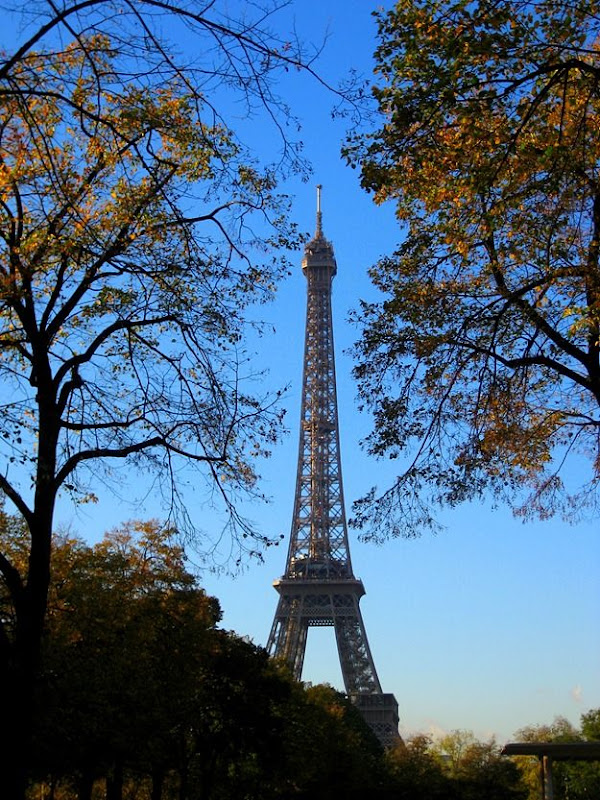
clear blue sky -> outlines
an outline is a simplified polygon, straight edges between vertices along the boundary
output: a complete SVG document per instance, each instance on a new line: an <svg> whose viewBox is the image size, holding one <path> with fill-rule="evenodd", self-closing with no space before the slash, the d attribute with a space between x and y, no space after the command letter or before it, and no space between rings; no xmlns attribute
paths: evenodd
<svg viewBox="0 0 600 800"><path fill-rule="evenodd" d="M505 511L474 504L444 517L445 533L416 540L397 540L381 547L361 543L351 531L353 565L368 590L361 607L383 690L394 692L399 704L402 733L470 728L480 737L495 733L503 741L525 724L549 722L559 713L578 723L581 712L600 705L600 534L598 523L570 527L558 521L526 526ZM375 482L384 485L391 466L375 463L360 450L358 441L369 429L369 420L357 414L350 358L345 352L358 335L346 319L361 297L372 296L366 269L396 244L401 235L391 208L377 209L359 187L357 175L340 160L339 149L346 125L330 120L331 99L316 88L298 80L293 106L302 119L306 153L314 167L314 183L323 183L324 234L334 243L338 266L334 287L334 320L345 497L348 505ZM295 482L305 306L305 282L297 256L298 269L281 290L271 314L277 331L265 348L273 375L282 383L291 382L288 423L292 434L265 468L266 490L274 499L269 509L249 512L270 533L289 533ZM303 0L292 7L301 37L330 32L320 69L333 79L352 67L369 74L376 29L370 11L375 6L365 0ZM225 626L265 644L278 598L270 582L284 571L286 547L270 551L263 566L251 565L242 577L205 580L206 588L221 598ZM342 685L332 628L310 630L303 678L315 682L328 681L340 689ZM295 214L304 228L313 230L315 198L313 185L296 185Z"/></svg>
<svg viewBox="0 0 600 800"><path fill-rule="evenodd" d="M381 547L360 543L351 531L351 547L355 573L363 579L367 592L362 609L374 658L384 690L394 692L399 704L402 733L468 728L483 737L494 733L506 741L521 725L549 722L559 713L577 723L582 712L600 705L600 539L597 522L570 527L558 521L524 525L505 511L472 504L443 517L444 533L415 540L396 540ZM296 218L306 231L314 229L315 183L323 184L324 231L335 247L339 272L334 283L334 315L344 483L348 506L374 483L384 484L392 474L390 465L375 463L360 450L359 441L369 430L369 420L356 411L351 359L346 352L358 335L348 322L348 313L361 299L372 295L366 271L380 256L391 251L401 236L391 208L376 208L359 187L357 175L343 164L339 152L346 124L331 118L332 98L315 83L290 74L281 90L302 122L305 152L314 169L314 182L290 182ZM289 534L295 481L306 289L298 254L296 273L282 286L275 304L263 311L273 324L275 332L261 342L257 363L270 368L273 385L291 385L287 400L289 435L264 467L264 491L273 498L270 506L247 505L241 510L269 535ZM301 38L329 38L318 68L333 83L354 67L368 76L375 42L375 25L368 0L298 0L283 12L277 27L283 31L293 18ZM284 571L286 544L267 552L264 565L249 563L244 573L234 578L207 574L203 580L206 589L220 599L224 613L223 626L265 644L278 598L270 583ZM332 628L310 630L303 679L342 687ZM134 510L103 494L100 504L77 517L65 510L63 518L82 534L93 534L131 516L152 516L158 512L150 499ZM214 523L199 494L189 492L189 511L199 527L210 528ZM241 134L260 148L268 141L260 122L239 120Z"/></svg>

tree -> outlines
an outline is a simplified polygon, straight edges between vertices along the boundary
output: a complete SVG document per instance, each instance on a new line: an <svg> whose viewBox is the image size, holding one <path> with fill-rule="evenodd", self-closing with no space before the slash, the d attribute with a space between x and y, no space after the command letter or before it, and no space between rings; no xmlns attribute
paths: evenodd
<svg viewBox="0 0 600 800"><path fill-rule="evenodd" d="M122 782L134 775L155 782L156 794L164 778L179 767L178 731L190 719L192 702L213 648L220 611L217 601L205 595L186 566L182 548L175 544L175 531L153 522L131 522L108 534L93 548L72 537L55 539L53 569L37 703L34 744L34 775L56 785L59 781L76 786L80 800L90 797L95 779L108 779L112 798L119 799Z"/></svg>
<svg viewBox="0 0 600 800"><path fill-rule="evenodd" d="M499 800L526 800L527 790L516 764L501 756L499 746L493 737L487 741L478 741L471 731L455 730L440 739L431 749L441 763L444 771L450 778L454 795L461 800L476 800L482 797Z"/></svg>
<svg viewBox="0 0 600 800"><path fill-rule="evenodd" d="M491 740L484 742L474 742L467 746L454 777L458 788L457 793L461 800L477 800L482 797L492 800L527 800L527 789L517 766L509 760L501 756L500 749L495 740Z"/></svg>
<svg viewBox="0 0 600 800"><path fill-rule="evenodd" d="M597 512L600 481L600 172L599 16L590 0L563 2L399 0L391 10L378 12L379 36L374 93L383 118L379 129L350 138L345 153L377 203L392 202L406 235L396 252L371 268L371 280L383 294L382 301L362 304L363 332L356 349L360 396L374 410L374 430L366 442L372 454L405 459L391 488L370 493L355 506L357 525L371 523L376 535L404 535L434 523L431 507L457 504L489 492L524 516L548 517L559 511L571 520ZM566 465L574 462L582 477L574 487L564 479Z"/></svg>
<svg viewBox="0 0 600 800"><path fill-rule="evenodd" d="M259 800L278 797L282 779L290 770L283 748L284 731L287 726L295 690L291 677L270 659L266 651L232 632L215 631L209 656L201 670L186 720L179 726L182 784L189 792L189 797L201 800L226 800L231 797L245 797L249 800Z"/></svg>
<svg viewBox="0 0 600 800"><path fill-rule="evenodd" d="M491 800L525 800L528 793L515 764L500 755L500 749L494 739L483 742L478 741L470 731L455 730L434 742L430 737L419 734L408 739L405 746L398 747L387 754L388 765L393 779L391 797L415 800L478 800L485 797Z"/></svg>
<svg viewBox="0 0 600 800"><path fill-rule="evenodd" d="M556 761L553 766L553 781L556 800L581 800L597 796L600 789L600 767L596 762L574 761ZM551 724L531 725L519 730L515 735L516 741L533 742L571 742L592 741L598 738L598 720L600 716L600 710L594 709L581 715L581 729L577 728L564 717L556 717ZM514 761L520 769L529 788L529 797L533 800L538 800L540 789L540 768L537 758L525 757L515 757Z"/></svg>
<svg viewBox="0 0 600 800"><path fill-rule="evenodd" d="M285 104L278 100L273 84L279 69L313 69L294 39L282 42L268 28L271 6L241 6L239 18L228 13L228 4L188 0L70 0L62 4L37 0L23 6L14 49L0 56L0 371L2 386L0 489L24 520L28 545L24 568L0 551L0 570L12 602L14 625L0 628L0 680L3 718L9 731L2 788L9 799L21 797L29 744L32 688L37 669L50 573L54 509L60 492L79 502L94 500L94 480L119 478L113 464L151 472L173 507L178 505L180 487L176 478L183 463L198 465L213 494L222 497L231 520L258 546L267 542L239 519L234 502L238 491L256 492L256 457L267 453L279 430L280 414L270 398L247 388L253 371L244 348L247 303L269 299L286 263L278 251L297 242L294 226L288 223L288 198L277 193L277 178L303 167L296 148L284 135ZM249 116L262 109L282 135L281 151L273 166L257 163L228 123L225 110L244 102ZM189 58L181 51L182 42L190 42Z"/></svg>
<svg viewBox="0 0 600 800"><path fill-rule="evenodd" d="M391 776L391 782L393 789L390 796L399 800L451 800L456 796L448 776L445 772L441 761L432 750L432 739L428 736L421 734L417 734L407 739L405 745L397 745L386 754L387 763Z"/></svg>
<svg viewBox="0 0 600 800"><path fill-rule="evenodd" d="M349 699L327 684L318 685L298 686L293 701L289 706L288 717L284 732L285 768L282 773L281 791L275 797L294 797L300 800L334 800L342 796L351 800L359 800L364 797L377 798L383 795L386 774L382 747L356 707Z"/></svg>
<svg viewBox="0 0 600 800"><path fill-rule="evenodd" d="M173 531L154 522L134 522L109 533L93 547L73 537L57 537L37 703L31 797L39 797L41 785L51 786L57 798L89 800L106 784L107 800L131 796L186 800L224 800L238 796L253 800L277 800L292 797L320 798L377 796L385 775L381 746L355 706L328 685L307 687L291 678L286 667L269 658L266 650L216 626L220 613L216 599L207 597L186 567L182 548L176 545Z"/></svg>
<svg viewBox="0 0 600 800"><path fill-rule="evenodd" d="M584 737L587 741L600 741L600 709L593 709L581 715L581 730Z"/></svg>

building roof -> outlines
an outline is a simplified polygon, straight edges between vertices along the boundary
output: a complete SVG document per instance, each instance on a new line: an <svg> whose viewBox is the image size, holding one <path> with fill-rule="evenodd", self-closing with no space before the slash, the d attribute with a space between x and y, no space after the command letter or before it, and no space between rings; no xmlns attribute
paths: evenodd
<svg viewBox="0 0 600 800"><path fill-rule="evenodd" d="M600 742L570 742L566 743L552 742L526 742L524 743L507 743L501 751L503 755L533 755L539 758L548 756L556 760L600 760Z"/></svg>

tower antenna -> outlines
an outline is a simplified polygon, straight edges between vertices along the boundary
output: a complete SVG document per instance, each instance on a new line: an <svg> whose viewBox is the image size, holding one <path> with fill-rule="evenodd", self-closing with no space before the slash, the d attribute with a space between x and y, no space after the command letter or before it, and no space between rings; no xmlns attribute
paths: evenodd
<svg viewBox="0 0 600 800"><path fill-rule="evenodd" d="M322 222L321 199L321 195L322 185L318 183L316 187L317 191L317 202L316 225L316 232L315 236L318 237L322 236Z"/></svg>

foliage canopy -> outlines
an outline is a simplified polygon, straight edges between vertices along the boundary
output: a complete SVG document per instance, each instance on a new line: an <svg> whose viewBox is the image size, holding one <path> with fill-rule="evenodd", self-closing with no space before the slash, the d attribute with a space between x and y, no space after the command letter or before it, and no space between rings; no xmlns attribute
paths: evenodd
<svg viewBox="0 0 600 800"><path fill-rule="evenodd" d="M591 0L560 2L399 0L389 12L380 12L375 94L383 117L380 129L351 138L346 147L347 158L361 169L362 183L378 203L393 202L406 235L396 252L372 267L371 277L384 299L362 305L363 333L357 349L361 396L374 409L375 425L367 444L372 454L406 458L393 487L379 494L374 490L355 507L358 525L370 522L379 535L401 535L433 523L431 505L454 505L490 491L521 515L547 517L559 511L571 519L597 511L600 480L600 142L599 47L600 15ZM564 478L566 465L573 463L583 476L574 488Z"/></svg>
<svg viewBox="0 0 600 800"><path fill-rule="evenodd" d="M592 761L556 761L553 768L554 797L558 800L583 800L597 795L600 790L600 764ZM516 732L514 740L525 742L553 742L557 743L591 741L598 740L600 732L598 725L600 713L597 708L581 714L581 728L576 727L564 717L556 717L551 724L530 725ZM530 789L530 795L533 799L539 795L540 786L539 763L538 758L521 756L513 758Z"/></svg>
<svg viewBox="0 0 600 800"><path fill-rule="evenodd" d="M179 530L194 530L180 498L183 465L198 465L199 480L207 479L209 499L221 498L233 549L257 551L269 541L240 518L236 504L239 492L257 493L256 457L267 454L281 429L281 412L257 381L244 339L250 325L248 303L269 300L287 265L279 250L296 246L299 238L289 218L288 198L277 191L278 181L291 171L305 170L297 144L287 137L288 108L274 90L278 71L294 68L310 74L318 47L306 53L293 35L284 41L269 28L278 2L247 4L190 0L35 0L7 10L11 49L0 53L0 382L0 490L24 522L25 559L18 562L0 548L0 573L14 612L10 625L0 624L0 683L6 695L5 719L11 731L4 784L8 797L21 799L31 732L32 688L39 660L51 565L51 547L55 506L61 492L78 502L93 501L98 480L123 484L133 471L145 471L170 508L179 511ZM261 113L275 131L273 163L260 163L244 145L236 126L240 107L250 116Z"/></svg>
<svg viewBox="0 0 600 800"><path fill-rule="evenodd" d="M29 499L30 488L68 491L79 501L94 498L89 478L114 458L165 473L168 499L178 498L172 478L179 459L203 464L219 486L252 489L255 483L254 456L265 453L275 436L279 418L266 398L249 394L244 387L252 372L243 349L244 309L250 302L270 298L287 262L267 254L295 243L293 226L286 223L287 199L275 193L277 172L256 164L205 94L207 79L197 85L197 70L176 65L153 33L153 19L143 21L133 7L117 4L120 35L102 3L86 3L66 8L51 19L44 37L38 31L0 66L1 196L0 240L2 373L5 383L1 441L7 466L0 479L0 486L28 523L35 512L35 499ZM251 104L259 83L268 81L265 69L254 74L249 51L246 80L240 73L238 91ZM189 6L166 5L165 10L211 32L215 25ZM221 32L222 58L228 57L235 30ZM71 39L64 46L52 30L62 26ZM231 92L235 75L219 74Z"/></svg>
<svg viewBox="0 0 600 800"><path fill-rule="evenodd" d="M381 747L353 704L329 686L306 687L291 678L286 668L270 658L265 650L217 626L221 613L217 599L206 596L188 565L175 531L154 521L134 521L113 530L93 547L72 536L56 536L41 669L35 691L36 707L30 774L32 797L48 792L55 798L89 800L105 787L111 800L130 796L186 800L224 800L235 796L276 800L291 797L307 798L364 797L380 787L385 771ZM19 539L11 535L15 521L8 518L0 536L6 549L20 559ZM0 616L11 617L10 599L0 590Z"/></svg>

